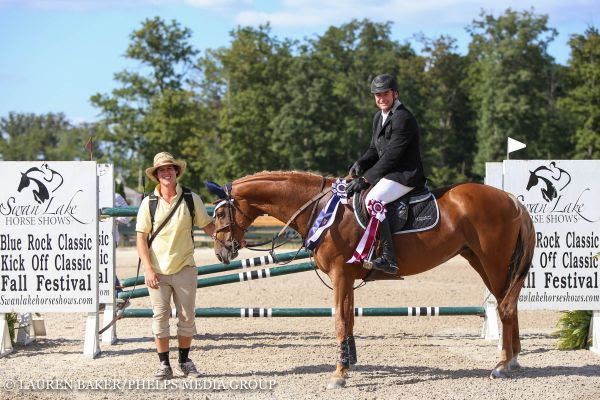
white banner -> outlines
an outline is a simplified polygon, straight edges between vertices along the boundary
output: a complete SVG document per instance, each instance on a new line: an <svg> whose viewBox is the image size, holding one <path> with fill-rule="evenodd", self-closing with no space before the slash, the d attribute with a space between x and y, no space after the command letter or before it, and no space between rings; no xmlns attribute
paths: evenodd
<svg viewBox="0 0 600 400"><path fill-rule="evenodd" d="M566 160L558 161L536 160L504 160L504 190L514 194L527 208L533 220L536 230L536 244L532 267L519 299L519 309L594 310L600 310L600 261L593 256L600 251L600 161L590 160Z"/></svg>
<svg viewBox="0 0 600 400"><path fill-rule="evenodd" d="M99 221L99 303L112 303L114 296L115 266L114 241L114 218L104 218ZM114 207L114 172L112 164L97 164L99 203L99 208Z"/></svg>
<svg viewBox="0 0 600 400"><path fill-rule="evenodd" d="M18 162L0 162L0 176L3 186L0 196L0 313L9 312L96 312L98 304L98 195L96 162Z"/></svg>

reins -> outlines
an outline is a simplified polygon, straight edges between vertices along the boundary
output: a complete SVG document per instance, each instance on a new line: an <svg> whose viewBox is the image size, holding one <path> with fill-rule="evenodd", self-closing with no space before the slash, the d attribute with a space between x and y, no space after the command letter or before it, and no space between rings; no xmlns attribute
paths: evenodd
<svg viewBox="0 0 600 400"><path fill-rule="evenodd" d="M244 247L254 251L268 251L274 261L279 265L285 265L294 261L302 249L305 247L309 255L309 259L319 280L329 289L334 290L321 277L318 272L318 267L312 256L312 252L306 246L306 238L296 231L296 235L276 245L277 239L282 236L288 227L295 221L298 216L308 208L311 204L313 205L310 216L307 221L307 225L305 231L308 233L313 221L319 201L326 195L331 192L331 188L323 191L326 182L326 178L322 176L319 192L306 202L297 210L293 214L277 234L270 239L263 242L248 244ZM229 222L217 230L213 236L214 240L220 243L223 247L227 248L236 253L241 247L234 238L233 227L238 225L235 221L233 214L234 209L240 212L243 217L250 221L252 220L235 202L231 192L231 186L224 186L226 197L216 208L220 207L224 202L229 210ZM285 262L279 262L276 257L275 250L298 236L303 240L295 255L289 260ZM216 237L216 233L220 232L229 228L231 240L231 247L224 241ZM367 284L365 279L372 273L372 269L367 274L361 283L354 287L353 290L357 289ZM271 243L270 249L262 249L256 247ZM248 232L248 228L244 229L240 227L244 232Z"/></svg>

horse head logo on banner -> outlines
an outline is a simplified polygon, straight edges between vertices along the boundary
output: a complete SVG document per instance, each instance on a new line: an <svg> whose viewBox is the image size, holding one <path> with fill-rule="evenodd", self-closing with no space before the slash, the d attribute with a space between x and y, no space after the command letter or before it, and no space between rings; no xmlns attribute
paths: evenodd
<svg viewBox="0 0 600 400"><path fill-rule="evenodd" d="M43 163L41 168L34 167L30 168L25 172L21 174L21 179L18 188L18 192L20 192L24 189L29 187L31 189L34 199L37 203L41 204L50 198L50 193L56 191L63 183L63 177L56 171L49 168L47 163Z"/></svg>
<svg viewBox="0 0 600 400"><path fill-rule="evenodd" d="M556 166L556 164L553 160L548 166L541 166L530 172L530 176L527 185L526 190L530 190L533 186L541 185L540 190L543 198L547 203L558 197L558 192L561 191L568 186L571 181L571 175L563 169Z"/></svg>

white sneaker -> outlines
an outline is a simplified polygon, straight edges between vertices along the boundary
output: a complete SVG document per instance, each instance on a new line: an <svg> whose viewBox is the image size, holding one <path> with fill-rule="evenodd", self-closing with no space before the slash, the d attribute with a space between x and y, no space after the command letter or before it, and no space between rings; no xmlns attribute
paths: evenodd
<svg viewBox="0 0 600 400"><path fill-rule="evenodd" d="M179 367L184 376L188 377L196 378L200 377L200 373L197 370L194 363L190 360L188 358L188 361L184 363L179 363Z"/></svg>

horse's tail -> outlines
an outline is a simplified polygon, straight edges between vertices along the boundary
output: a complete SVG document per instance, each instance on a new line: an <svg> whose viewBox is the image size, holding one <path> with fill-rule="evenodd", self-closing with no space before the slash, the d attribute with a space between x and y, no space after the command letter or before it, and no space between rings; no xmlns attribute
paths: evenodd
<svg viewBox="0 0 600 400"><path fill-rule="evenodd" d="M511 195L512 199L517 205L519 214L518 217L521 225L509 267L509 286L506 290L503 298L498 307L498 311L501 318L511 315L516 311L517 298L530 269L535 245L535 229L533 223L529 214L525 207L515 198Z"/></svg>

